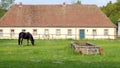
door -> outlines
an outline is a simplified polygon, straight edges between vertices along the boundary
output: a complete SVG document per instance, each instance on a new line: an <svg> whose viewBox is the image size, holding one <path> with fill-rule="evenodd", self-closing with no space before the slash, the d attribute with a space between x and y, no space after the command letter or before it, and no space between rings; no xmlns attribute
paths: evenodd
<svg viewBox="0 0 120 68"><path fill-rule="evenodd" d="M82 28L82 30L80 30L80 39L84 39L85 37L85 32Z"/></svg>

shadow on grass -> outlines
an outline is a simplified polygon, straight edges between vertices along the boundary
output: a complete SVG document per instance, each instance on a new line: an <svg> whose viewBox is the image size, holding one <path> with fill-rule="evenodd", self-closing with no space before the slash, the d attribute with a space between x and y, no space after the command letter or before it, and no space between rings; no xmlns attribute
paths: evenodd
<svg viewBox="0 0 120 68"><path fill-rule="evenodd" d="M120 68L120 64L119 66L120 62L98 62L84 61L49 61L35 60L31 60L27 61L28 60L24 61L0 61L0 68Z"/></svg>

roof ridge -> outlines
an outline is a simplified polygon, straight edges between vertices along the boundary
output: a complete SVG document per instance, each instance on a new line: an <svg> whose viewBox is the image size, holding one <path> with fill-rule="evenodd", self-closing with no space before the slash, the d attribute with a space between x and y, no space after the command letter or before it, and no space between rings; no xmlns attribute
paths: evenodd
<svg viewBox="0 0 120 68"><path fill-rule="evenodd" d="M62 4L22 4L22 5L26 6L24 5L29 6L53 6L64 5ZM65 4L68 5L72 5L85 6L98 6L95 4ZM20 4L13 4L18 6Z"/></svg>
<svg viewBox="0 0 120 68"><path fill-rule="evenodd" d="M27 5L29 6L24 6L24 3L22 7L19 7L19 5L14 5L5 15L2 19L1 21L0 19L0 26L29 26L27 27L34 26L48 26L52 27L57 26L66 26L70 27L74 26L78 27L76 26L83 26L90 27L88 26L94 27L98 27L96 26L101 27L99 26L103 27L107 26L111 27L115 27L113 23L108 19L96 5L80 5L80 8L79 5L73 5L75 4L67 6L66 7L66 8L61 7L53 5L52 6L50 5L39 5L31 6Z"/></svg>

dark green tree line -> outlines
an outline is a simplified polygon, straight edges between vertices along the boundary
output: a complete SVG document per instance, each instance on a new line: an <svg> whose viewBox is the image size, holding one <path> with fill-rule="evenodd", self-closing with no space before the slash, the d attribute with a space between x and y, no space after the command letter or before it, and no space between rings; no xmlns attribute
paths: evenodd
<svg viewBox="0 0 120 68"><path fill-rule="evenodd" d="M120 17L120 0L116 0L118 1L115 3L110 2L105 6L101 7L101 9L107 16L108 17L110 18L113 23L117 25L117 22Z"/></svg>
<svg viewBox="0 0 120 68"><path fill-rule="evenodd" d="M0 18L8 11L4 9L0 9Z"/></svg>
<svg viewBox="0 0 120 68"><path fill-rule="evenodd" d="M13 5L15 0L1 0L0 7L0 8L4 9L8 9Z"/></svg>
<svg viewBox="0 0 120 68"><path fill-rule="evenodd" d="M81 4L81 0L73 0L72 3L73 4Z"/></svg>

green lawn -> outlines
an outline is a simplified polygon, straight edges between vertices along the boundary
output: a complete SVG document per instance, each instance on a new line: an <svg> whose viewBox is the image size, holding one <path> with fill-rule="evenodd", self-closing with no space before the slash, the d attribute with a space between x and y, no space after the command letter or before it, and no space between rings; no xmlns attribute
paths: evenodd
<svg viewBox="0 0 120 68"><path fill-rule="evenodd" d="M24 40L24 44L21 47L17 45L17 40L0 40L0 68L120 68L120 40L79 40L82 41L87 41L98 45L104 49L105 50L105 54L104 56L98 55L80 55L73 51L70 47L70 42L75 41L73 40L35 40L35 45L37 46L26 46L26 40Z"/></svg>

